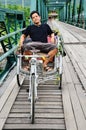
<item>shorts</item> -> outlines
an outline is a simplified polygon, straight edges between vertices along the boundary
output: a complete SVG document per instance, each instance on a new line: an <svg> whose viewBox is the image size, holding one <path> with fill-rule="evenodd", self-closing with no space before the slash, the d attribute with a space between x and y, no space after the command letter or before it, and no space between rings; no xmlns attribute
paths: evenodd
<svg viewBox="0 0 86 130"><path fill-rule="evenodd" d="M40 50L40 52L47 53L52 50L56 48L57 48L56 44L47 43L37 42L30 42L28 43L27 43L23 45L23 49L24 51L36 49Z"/></svg>

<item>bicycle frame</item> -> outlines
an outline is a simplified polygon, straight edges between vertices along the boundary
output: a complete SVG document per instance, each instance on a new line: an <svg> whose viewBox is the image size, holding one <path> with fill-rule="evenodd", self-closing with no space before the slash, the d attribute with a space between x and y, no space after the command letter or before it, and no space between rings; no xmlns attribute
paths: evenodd
<svg viewBox="0 0 86 130"><path fill-rule="evenodd" d="M34 88L35 94L35 99L37 99L37 90L38 82L37 84L38 80L37 67L37 58L32 57L30 61L31 68L30 69L30 80L29 78L30 82L30 86L29 90L30 88L29 93L29 100L31 97L31 76L34 75L35 77L34 76L35 80L35 90Z"/></svg>
<svg viewBox="0 0 86 130"><path fill-rule="evenodd" d="M33 50L33 55L18 55L17 68L17 81L19 86L21 86L21 82L20 84L19 79L20 70L23 74L24 73L29 75L29 82L30 80L29 87L29 91L28 98L31 104L31 110L30 114L31 120L32 125L34 123L35 113L35 102L37 101L38 97L37 92L37 88L40 82L41 83L42 83L46 81L51 80L57 77L55 76L58 75L59 75L60 79L60 84L59 88L61 88L62 82L62 71L63 73L62 67L63 69L62 64L62 53L60 50L58 53L55 57L54 60L54 68L51 72L47 72L43 71L43 62L42 60L38 60L38 58L42 58L43 55L39 55L35 53L34 52ZM30 70L28 71L24 71L22 68L22 57L26 57L31 59L27 62L29 62ZM60 41L58 37L58 48L60 45ZM38 69L40 67L41 68L40 71L41 69L40 73Z"/></svg>

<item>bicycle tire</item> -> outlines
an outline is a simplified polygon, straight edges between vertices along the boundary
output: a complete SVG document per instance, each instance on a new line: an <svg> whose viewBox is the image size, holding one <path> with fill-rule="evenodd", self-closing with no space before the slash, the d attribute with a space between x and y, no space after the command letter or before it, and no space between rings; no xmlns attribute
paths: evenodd
<svg viewBox="0 0 86 130"><path fill-rule="evenodd" d="M22 73L20 72L21 60L18 56L17 61L17 76L16 74L17 82L18 86L21 87L22 85L21 81Z"/></svg>
<svg viewBox="0 0 86 130"><path fill-rule="evenodd" d="M63 88L62 87L62 66L63 68L62 63L63 63L62 60L62 55L60 55L60 59L59 64L60 62L59 74L60 79L59 84L59 89Z"/></svg>
<svg viewBox="0 0 86 130"><path fill-rule="evenodd" d="M20 79L20 74L17 74L17 83L20 88L22 85Z"/></svg>
<svg viewBox="0 0 86 130"><path fill-rule="evenodd" d="M59 89L63 88L62 87L62 74L60 74L60 78Z"/></svg>
<svg viewBox="0 0 86 130"><path fill-rule="evenodd" d="M31 124L34 124L35 112L35 91L34 93L35 87L35 74L32 74L31 77Z"/></svg>

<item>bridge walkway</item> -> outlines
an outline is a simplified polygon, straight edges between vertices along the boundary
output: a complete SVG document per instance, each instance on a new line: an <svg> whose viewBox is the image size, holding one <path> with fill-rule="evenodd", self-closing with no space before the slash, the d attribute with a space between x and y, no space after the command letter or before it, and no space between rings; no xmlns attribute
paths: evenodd
<svg viewBox="0 0 86 130"><path fill-rule="evenodd" d="M12 75L9 74L8 81L6 80L2 86L5 90L2 94L0 100L0 129L6 130L21 129L32 129L57 130L85 130L86 128L86 40L85 35L86 37L86 31L82 29L77 29L79 28L64 23L58 22L57 21L57 26L61 32L62 35L64 40L64 47L67 53L66 57L63 57L63 73L62 90L58 90L58 85L56 85L55 79L51 84L51 81L48 82L44 84L40 84L38 88L38 93L39 97L38 101L36 105L36 123L33 125L30 124L30 121L28 117L29 108L29 104L27 100L27 97L28 93L26 92L27 84L27 76L24 82L23 86L20 90L16 82L16 68L10 72L14 74Z"/></svg>

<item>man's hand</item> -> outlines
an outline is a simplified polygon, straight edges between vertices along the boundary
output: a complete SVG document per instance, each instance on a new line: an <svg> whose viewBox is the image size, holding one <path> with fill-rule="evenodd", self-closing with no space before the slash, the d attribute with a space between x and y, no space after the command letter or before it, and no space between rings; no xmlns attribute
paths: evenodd
<svg viewBox="0 0 86 130"><path fill-rule="evenodd" d="M51 35L51 43L53 43L54 45L55 41L55 37L53 32Z"/></svg>
<svg viewBox="0 0 86 130"><path fill-rule="evenodd" d="M19 45L16 51L16 55L19 55L21 52L21 47Z"/></svg>

